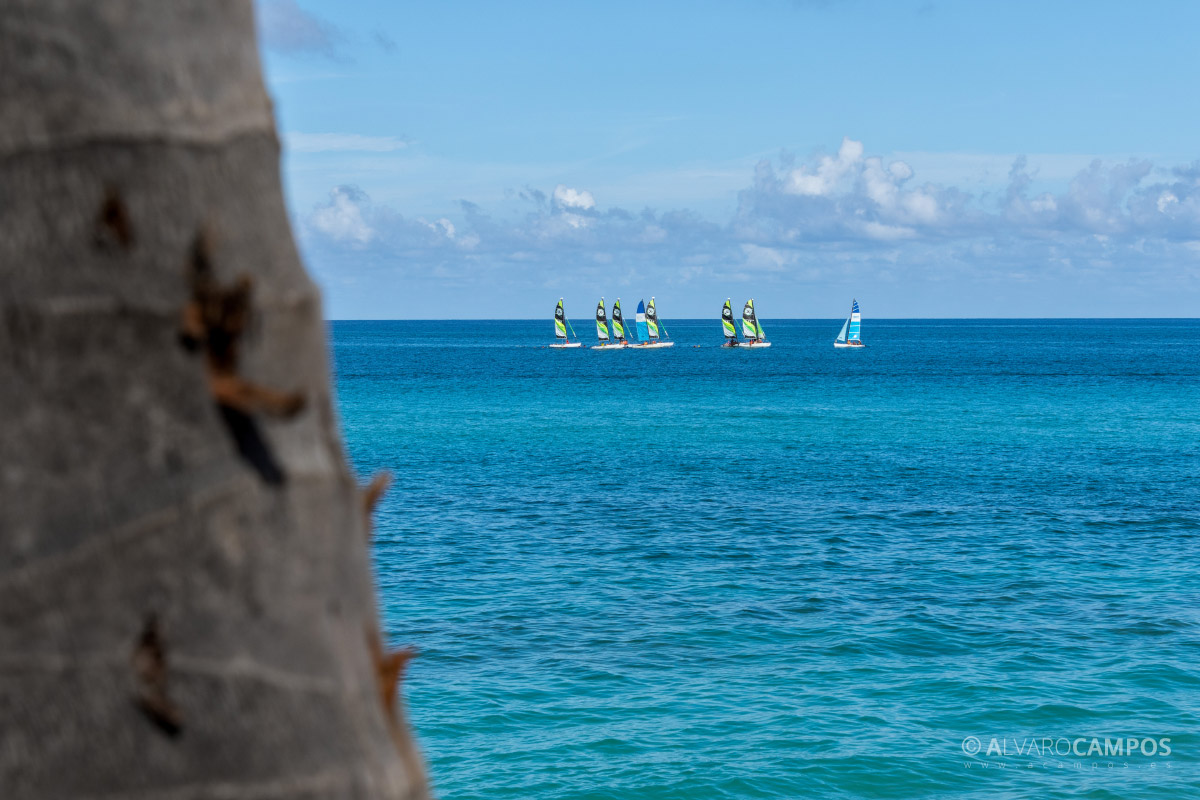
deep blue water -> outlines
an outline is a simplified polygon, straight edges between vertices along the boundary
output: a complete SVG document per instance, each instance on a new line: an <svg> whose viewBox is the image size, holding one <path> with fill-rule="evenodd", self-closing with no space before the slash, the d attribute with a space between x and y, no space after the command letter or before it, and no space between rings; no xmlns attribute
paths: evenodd
<svg viewBox="0 0 1200 800"><path fill-rule="evenodd" d="M774 347L757 351L721 350L719 320L666 322L679 344L671 351L550 351L551 322L338 322L331 325L340 410L350 456L360 475L391 468L397 478L378 515L375 558L389 636L421 650L404 684L411 713L441 798L1180 798L1200 796L1200 321L865 321L861 353L831 348L841 321L763 321ZM1134 756L1089 755L1090 737L1137 738ZM979 754L964 753L968 736L980 739ZM985 753L994 738L1009 754Z"/></svg>

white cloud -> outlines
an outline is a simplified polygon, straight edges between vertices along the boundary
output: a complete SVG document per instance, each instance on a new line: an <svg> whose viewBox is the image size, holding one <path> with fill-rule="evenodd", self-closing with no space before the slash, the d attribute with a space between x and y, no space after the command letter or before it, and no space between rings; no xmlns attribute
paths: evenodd
<svg viewBox="0 0 1200 800"><path fill-rule="evenodd" d="M555 204L561 208L588 210L594 209L596 204L592 194L587 191L580 191L559 183L554 190L552 197Z"/></svg>
<svg viewBox="0 0 1200 800"><path fill-rule="evenodd" d="M823 156L814 168L803 166L796 169L790 173L787 190L795 194L813 196L824 196L830 194L846 174L861 160L864 151L862 142L852 140L847 137L843 140L836 157Z"/></svg>
<svg viewBox="0 0 1200 800"><path fill-rule="evenodd" d="M403 149L408 146L405 140L395 137L384 137L345 133L308 133L293 132L284 134L284 147L292 152L303 153L326 152L389 152Z"/></svg>
<svg viewBox="0 0 1200 800"><path fill-rule="evenodd" d="M903 193L901 203L903 208L913 221L928 225L937 222L939 214L937 200L933 196L922 191Z"/></svg>
<svg viewBox="0 0 1200 800"><path fill-rule="evenodd" d="M893 161L889 166L889 171L894 178L899 182L905 181L912 177L914 173L912 167L903 161Z"/></svg>
<svg viewBox="0 0 1200 800"><path fill-rule="evenodd" d="M339 186L332 190L329 202L326 205L316 208L310 218L313 227L334 240L359 245L365 245L375 237L375 232L365 221L360 203L366 199L365 195L353 187Z"/></svg>
<svg viewBox="0 0 1200 800"><path fill-rule="evenodd" d="M882 208L889 209L895 207L898 190L895 178L890 171L884 172L881 159L877 158L868 158L865 163L862 173L866 193L869 198Z"/></svg>

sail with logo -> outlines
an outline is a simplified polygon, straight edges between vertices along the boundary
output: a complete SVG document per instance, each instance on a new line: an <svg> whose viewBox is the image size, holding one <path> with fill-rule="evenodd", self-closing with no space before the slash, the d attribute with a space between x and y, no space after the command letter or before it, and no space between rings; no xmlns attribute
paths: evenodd
<svg viewBox="0 0 1200 800"><path fill-rule="evenodd" d="M597 306L596 313L596 327L599 344L594 345L592 349L618 349L627 346L624 341L615 342L611 341L609 333L607 317L604 298L602 297Z"/></svg>
<svg viewBox="0 0 1200 800"><path fill-rule="evenodd" d="M560 298L555 308L554 319L556 342L548 346L556 349L577 348L582 347L582 342L578 341L578 337L573 341L568 334L568 326L572 335L574 335L573 326L571 326L565 314L563 298Z"/></svg>
<svg viewBox="0 0 1200 800"><path fill-rule="evenodd" d="M620 299L618 298L613 305L611 322L613 337L618 343L626 343L623 316L620 304Z"/></svg>
<svg viewBox="0 0 1200 800"><path fill-rule="evenodd" d="M770 347L770 342L766 341L764 331L756 316L753 297L745 303L742 318L742 332L744 339L739 346L750 347Z"/></svg>
<svg viewBox="0 0 1200 800"><path fill-rule="evenodd" d="M654 296L647 305L640 300L637 313L639 342L637 346L643 348L665 348L674 346L674 342L666 339L666 327L659 322Z"/></svg>
<svg viewBox="0 0 1200 800"><path fill-rule="evenodd" d="M721 317L724 340L722 347L735 347L740 344L735 325L731 304L731 299L727 298L722 308Z"/></svg>
<svg viewBox="0 0 1200 800"><path fill-rule="evenodd" d="M850 315L845 321L839 334L834 343L835 348L860 348L865 347L861 340L861 315L856 299L852 303Z"/></svg>

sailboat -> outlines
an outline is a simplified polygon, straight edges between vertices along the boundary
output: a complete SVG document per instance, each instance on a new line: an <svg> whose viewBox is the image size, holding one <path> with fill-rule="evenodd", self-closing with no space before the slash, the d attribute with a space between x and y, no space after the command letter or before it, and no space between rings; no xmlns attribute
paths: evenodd
<svg viewBox="0 0 1200 800"><path fill-rule="evenodd" d="M740 344L737 334L731 306L731 299L727 298L722 308L721 314L722 326L725 340L721 347L735 347Z"/></svg>
<svg viewBox="0 0 1200 800"><path fill-rule="evenodd" d="M739 346L744 347L770 347L771 343L765 340L765 333L756 316L752 297L745 304L742 317L742 331L744 339Z"/></svg>
<svg viewBox="0 0 1200 800"><path fill-rule="evenodd" d="M666 333L665 326L660 326L655 305L655 299L653 296L648 306L643 301L639 301L636 318L639 342L634 346L644 348L665 348L674 346L674 342L662 338Z"/></svg>
<svg viewBox="0 0 1200 800"><path fill-rule="evenodd" d="M563 298L560 298L555 308L554 317L555 332L556 342L548 346L559 349L576 348L582 347L582 343L576 338L573 342L569 337L567 331L569 325L569 321L566 317L564 307ZM570 332L574 334L573 325Z"/></svg>
<svg viewBox="0 0 1200 800"><path fill-rule="evenodd" d="M596 311L596 319L597 335L599 340L599 344L592 347L592 349L620 349L628 346L623 337L623 327L621 331L622 340L614 342L610 338L604 300L603 296L598 304Z"/></svg>
<svg viewBox="0 0 1200 800"><path fill-rule="evenodd" d="M850 315L846 320L834 344L834 348L860 348L865 347L860 338L861 317L859 307L856 300L853 300Z"/></svg>

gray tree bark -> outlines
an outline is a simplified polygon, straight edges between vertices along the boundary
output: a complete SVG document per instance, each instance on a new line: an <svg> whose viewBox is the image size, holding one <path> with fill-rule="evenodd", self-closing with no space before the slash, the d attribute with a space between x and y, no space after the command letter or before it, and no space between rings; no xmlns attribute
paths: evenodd
<svg viewBox="0 0 1200 800"><path fill-rule="evenodd" d="M281 194L278 141L260 70L250 0L3 0L0 4L0 551L0 798L426 797L423 769L394 694L404 655L385 655L380 642L363 497L349 472L333 410L319 295L298 260Z"/></svg>

